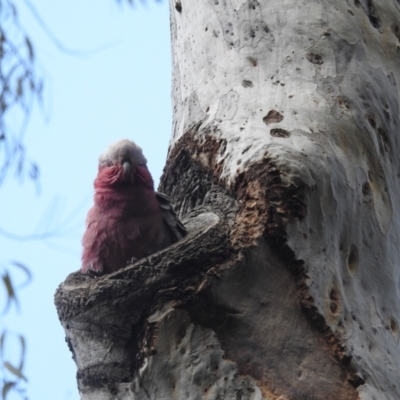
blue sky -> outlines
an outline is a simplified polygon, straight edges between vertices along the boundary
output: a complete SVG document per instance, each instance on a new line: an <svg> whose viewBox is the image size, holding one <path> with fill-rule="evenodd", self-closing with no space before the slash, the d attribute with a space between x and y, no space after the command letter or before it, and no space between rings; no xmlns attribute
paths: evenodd
<svg viewBox="0 0 400 400"><path fill-rule="evenodd" d="M59 323L53 302L54 291L67 275L80 268L81 239L84 229L85 216L92 203L92 185L97 169L97 159L110 143L124 137L134 139L143 149L157 186L165 162L171 130L171 105L170 101L171 69L168 3L164 0L161 4L149 1L146 7L138 1L137 7L119 6L112 0L56 1L35 0L34 4L44 20L57 38L68 48L88 52L76 57L59 51L42 29L22 0L17 0L21 21L30 35L35 46L39 69L45 78L45 103L44 112L36 105L26 133L26 144L29 158L35 160L40 166L40 195L29 179L20 184L11 174L0 189L0 228L20 236L56 231L57 235L45 240L12 240L0 235L0 264L14 259L30 267L34 281L20 292L21 313L13 308L2 322L13 332L25 335L27 342L27 355L25 373L29 380L28 389L29 400L79 400L75 377L76 369L64 339L64 333ZM23 278L15 271L15 280ZM18 354L10 354L10 358L18 358ZM99 48L103 50L90 52Z"/></svg>

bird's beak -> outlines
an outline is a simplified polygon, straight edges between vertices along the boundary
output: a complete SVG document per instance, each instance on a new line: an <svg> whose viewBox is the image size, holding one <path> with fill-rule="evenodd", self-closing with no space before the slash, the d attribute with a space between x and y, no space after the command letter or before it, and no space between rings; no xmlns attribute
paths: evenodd
<svg viewBox="0 0 400 400"><path fill-rule="evenodd" d="M131 163L129 161L125 160L122 164L122 168L123 166L125 180L129 180L130 179L131 171Z"/></svg>

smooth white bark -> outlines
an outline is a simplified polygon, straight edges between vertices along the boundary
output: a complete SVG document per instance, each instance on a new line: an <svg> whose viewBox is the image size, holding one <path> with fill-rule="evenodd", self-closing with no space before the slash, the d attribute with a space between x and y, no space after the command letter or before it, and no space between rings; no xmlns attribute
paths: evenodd
<svg viewBox="0 0 400 400"><path fill-rule="evenodd" d="M298 259L304 260L309 290L320 313L353 358L353 364L366 383L358 388L362 399L398 399L400 395L400 349L399 345L400 297L400 209L398 200L400 196L400 128L399 111L400 53L399 38L395 35L400 19L400 3L395 1L360 1L237 0L181 1L181 12L176 10L175 1L171 0L174 80L173 88L174 122L171 149L192 127L192 133L199 142L215 139L226 141L226 149L222 147L214 160L223 166L218 180L229 189L241 172L267 156L279 167L286 184L307 184L307 214L305 219L287 222L288 243ZM209 160L198 153L197 160L209 169Z"/></svg>

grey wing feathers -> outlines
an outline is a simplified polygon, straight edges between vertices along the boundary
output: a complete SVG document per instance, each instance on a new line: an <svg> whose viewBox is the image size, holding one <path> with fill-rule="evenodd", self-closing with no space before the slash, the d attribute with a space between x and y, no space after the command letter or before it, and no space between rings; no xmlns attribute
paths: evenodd
<svg viewBox="0 0 400 400"><path fill-rule="evenodd" d="M171 236L171 244L177 241L186 236L187 232L184 226L180 221L172 207L169 197L162 193L156 192L156 197L160 204L163 217L165 223L168 228L169 232Z"/></svg>

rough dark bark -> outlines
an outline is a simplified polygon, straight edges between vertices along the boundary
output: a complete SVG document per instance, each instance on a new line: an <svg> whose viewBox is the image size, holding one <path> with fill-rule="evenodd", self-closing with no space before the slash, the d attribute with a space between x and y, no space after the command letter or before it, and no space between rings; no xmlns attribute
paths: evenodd
<svg viewBox="0 0 400 400"><path fill-rule="evenodd" d="M356 387L362 383L343 348L314 306L304 283L306 277L302 263L285 244L284 220L301 217L307 211L303 202L305 187L280 187L280 171L267 159L239 177L233 192L227 193L218 183L212 168L206 169L188 152L197 153L187 144L194 139L187 137L169 158L161 186L168 194L181 200L180 208L186 211L184 219L190 232L189 236L171 247L120 271L100 278L85 276L78 272L70 275L55 294L59 316L67 335L67 340L78 367L78 385L83 399L133 398L198 398L195 393L204 392L204 398L233 398L252 399L271 398L357 399ZM212 144L196 147L213 165ZM186 368L193 368L193 373L187 373ZM285 205L278 210L275 205Z"/></svg>

